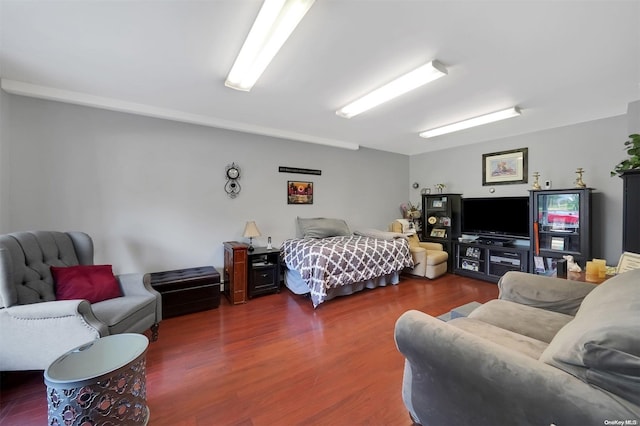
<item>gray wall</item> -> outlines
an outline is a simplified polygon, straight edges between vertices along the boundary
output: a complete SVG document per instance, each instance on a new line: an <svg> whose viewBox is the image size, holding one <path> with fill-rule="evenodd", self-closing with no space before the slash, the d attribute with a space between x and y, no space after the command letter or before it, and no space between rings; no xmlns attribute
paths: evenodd
<svg viewBox="0 0 640 426"><path fill-rule="evenodd" d="M640 129L640 102L631 103L627 115L410 157L367 149L353 151L234 132L16 96L0 92L0 232L34 229L85 230L96 239L96 262L113 263L117 272L150 271L208 264L221 268L223 262L222 241L240 240L246 220L255 220L264 235L256 241L263 246L271 235L276 246L296 233L295 217L331 216L345 218L353 229L365 227L385 228L391 219L398 217L400 203L420 200L420 190L409 187L414 181L427 188L441 182L447 184L447 192L458 192L468 197L527 195L532 182L530 173L541 172L541 181L551 180L554 188L572 188L577 167L585 168L584 181L594 189L594 256L606 258L609 264L616 264L621 251L621 180L608 173L625 156L623 144L632 128ZM523 147L529 147L529 184L496 186L494 195L481 183L481 154ZM286 180L313 180L316 191L314 205L286 205ZM241 195L230 200L223 191L225 165L236 162L242 168ZM278 173L278 166L322 169L322 176Z"/></svg>
<svg viewBox="0 0 640 426"><path fill-rule="evenodd" d="M615 117L508 138L480 144L412 156L410 160L411 180L419 182L423 187L442 182L446 184L448 191L461 193L466 197L519 196L528 195L533 181L531 174L536 171L540 173L540 183L551 179L553 189L574 187L577 167L582 167L585 171L583 178L588 187L594 188L593 225L593 257L607 258L608 264L616 265L621 253L622 242L622 181L617 177L610 177L610 172L617 163L626 157L623 144L627 139L627 115ZM514 149L528 147L529 183L523 184L482 186L482 154ZM419 198L418 189L411 198ZM490 193L491 188L495 189L495 193Z"/></svg>
<svg viewBox="0 0 640 426"><path fill-rule="evenodd" d="M152 271L210 264L222 270L223 258L222 241L241 240L245 221L255 220L263 235L255 242L265 246L267 236L271 236L275 246L296 234L295 220L297 216L308 217L324 216L345 218L352 229L367 227L383 228L399 214L399 205L407 201L408 157L369 149L354 151L259 136L4 94L3 120L8 122L8 161L11 184L0 199L12 201L3 213L2 232L34 229L83 230L94 236L97 263L113 263L116 272ZM306 180L315 182L314 205L286 205L286 180ZM236 199L230 199L223 190L225 167L234 161L240 166L242 191ZM322 176L278 173L278 165L322 170Z"/></svg>
<svg viewBox="0 0 640 426"><path fill-rule="evenodd" d="M9 225L8 218L9 213L8 208L9 168L7 149L8 144L6 134L7 123L5 118L7 114L5 106L5 100L8 95L1 90L0 91L0 230L8 229Z"/></svg>
<svg viewBox="0 0 640 426"><path fill-rule="evenodd" d="M628 134L640 133L640 100L629 104L627 113L628 119Z"/></svg>

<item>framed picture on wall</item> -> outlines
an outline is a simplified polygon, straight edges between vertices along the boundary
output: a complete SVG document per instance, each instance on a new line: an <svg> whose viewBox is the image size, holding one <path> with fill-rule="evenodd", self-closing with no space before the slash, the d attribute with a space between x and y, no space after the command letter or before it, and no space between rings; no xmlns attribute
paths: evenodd
<svg viewBox="0 0 640 426"><path fill-rule="evenodd" d="M483 154L482 159L482 178L483 186L487 186L505 184L519 184L528 182L528 148L518 148L520 149Z"/></svg>
<svg viewBox="0 0 640 426"><path fill-rule="evenodd" d="M287 196L288 204L313 204L313 182L303 181L287 181Z"/></svg>

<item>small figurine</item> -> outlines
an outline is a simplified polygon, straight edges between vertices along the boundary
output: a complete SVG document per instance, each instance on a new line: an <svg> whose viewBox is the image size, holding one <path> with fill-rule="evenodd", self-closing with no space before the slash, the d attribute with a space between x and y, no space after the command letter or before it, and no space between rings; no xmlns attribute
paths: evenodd
<svg viewBox="0 0 640 426"><path fill-rule="evenodd" d="M582 270L580 266L577 263L576 264L572 255L564 255L563 258L567 260L567 270L570 272L581 272Z"/></svg>
<svg viewBox="0 0 640 426"><path fill-rule="evenodd" d="M576 172L577 176L575 183L575 187L578 188L584 188L587 186L586 185L583 180L582 176L584 172L583 168L577 168Z"/></svg>
<svg viewBox="0 0 640 426"><path fill-rule="evenodd" d="M538 172L536 172L531 175L534 177L534 181L532 189L535 190L540 190L541 188L539 181L540 173Z"/></svg>

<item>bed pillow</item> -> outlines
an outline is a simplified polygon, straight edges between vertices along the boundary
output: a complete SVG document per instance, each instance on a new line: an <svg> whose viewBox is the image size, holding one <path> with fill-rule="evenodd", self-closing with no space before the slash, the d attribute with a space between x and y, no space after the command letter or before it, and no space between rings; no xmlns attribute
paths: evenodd
<svg viewBox="0 0 640 426"><path fill-rule="evenodd" d="M300 233L303 238L324 238L336 236L343 236L352 235L345 221L341 219L323 218L302 218L298 217L297 220Z"/></svg>
<svg viewBox="0 0 640 426"><path fill-rule="evenodd" d="M56 294L56 300L64 300L87 299L90 303L94 303L122 296L122 292L117 280L113 274L111 265L77 265L79 266L61 267L51 267L51 272L54 279Z"/></svg>

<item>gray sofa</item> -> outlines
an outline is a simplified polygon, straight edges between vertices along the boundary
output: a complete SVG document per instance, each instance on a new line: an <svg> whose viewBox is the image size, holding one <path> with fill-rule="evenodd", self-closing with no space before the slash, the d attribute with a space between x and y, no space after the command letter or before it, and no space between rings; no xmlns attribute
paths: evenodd
<svg viewBox="0 0 640 426"><path fill-rule="evenodd" d="M581 425L640 425L640 269L613 277L599 285L509 271L499 282L499 299L493 300L476 309L466 318L459 318L446 322L417 311L407 311L398 320L394 329L397 348L406 358L402 389L403 400L414 422L424 425Z"/></svg>
<svg viewBox="0 0 640 426"><path fill-rule="evenodd" d="M89 341L111 334L130 332L141 333L151 327L153 340L157 339L158 325L162 317L161 295L146 282L144 274L125 274L116 277L123 296L90 304L87 300L57 300L50 266L63 267L93 264L94 249L92 240L87 234L79 232L68 232L34 231L0 235L0 371L19 370L45 370L52 361L69 350Z"/></svg>

